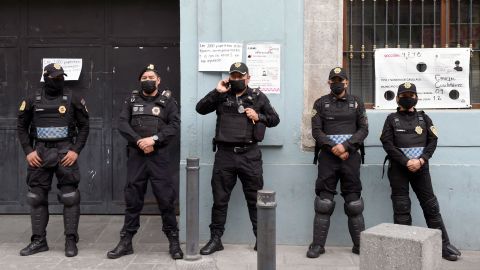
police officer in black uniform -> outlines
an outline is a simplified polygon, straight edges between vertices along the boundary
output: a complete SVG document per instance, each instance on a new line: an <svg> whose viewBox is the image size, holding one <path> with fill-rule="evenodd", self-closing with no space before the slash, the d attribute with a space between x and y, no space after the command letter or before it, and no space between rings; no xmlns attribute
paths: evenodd
<svg viewBox="0 0 480 270"><path fill-rule="evenodd" d="M428 161L432 157L437 145L438 133L430 118L422 111L417 111L415 107L418 100L416 86L412 83L406 82L399 86L396 99L399 106L396 112L389 115L385 122L381 137L381 141L389 159L388 176L392 192L391 197L393 205L394 219L394 224L412 225L412 219L410 214L411 208L411 203L409 195L409 183L419 199L428 227L442 230L442 257L455 262L461 254L449 241L448 235L440 213L439 204L432 187Z"/></svg>
<svg viewBox="0 0 480 270"><path fill-rule="evenodd" d="M77 161L78 156L86 143L89 131L89 117L85 102L78 94L64 88L64 69L58 64L51 64L45 66L43 76L45 82L42 89L37 91L35 95L22 101L19 109L17 127L19 140L25 153L28 164L27 175L27 182L29 189L27 200L31 207L31 218L32 230L31 243L20 251L20 255L25 256L49 250L46 238L46 228L49 219L48 202L48 193L51 188L54 173L58 179L57 187L60 191L57 198L64 206L64 224L66 240L65 247L65 256L70 257L76 256L78 252L76 244L79 240L78 227L80 212L80 193L78 189L80 178L79 167Z"/></svg>
<svg viewBox="0 0 480 270"><path fill-rule="evenodd" d="M257 191L263 188L263 182L262 155L257 143L263 140L266 127L275 127L280 121L278 115L270 103L268 98L259 90L248 87L250 77L247 66L243 63L238 62L231 65L229 78L219 81L217 87L198 102L196 108L197 112L203 115L216 111L217 117L214 144L214 151L218 148L216 153L211 183L213 195L212 219L210 224L211 240L199 251L204 256L224 249L221 240L225 227L229 199L238 177L241 181L248 208L250 218L255 236L257 227L257 211L256 207Z"/></svg>
<svg viewBox="0 0 480 270"><path fill-rule="evenodd" d="M349 82L345 70L339 66L330 71L329 78L331 93L320 98L315 101L312 112L312 135L316 142L316 147L314 163L318 163L318 176L315 189L316 197L314 203L315 212L313 234L313 241L307 253L307 257L314 259L325 252L325 245L330 223L330 217L334 210L335 204L333 197L337 194L336 187L339 180L341 184L341 194L345 199L344 209L348 219L348 225L353 244L352 252L359 255L360 233L365 228L363 214L364 204L361 196L360 165L363 158L359 152L361 150L363 156L363 142L368 134L368 123L364 104L358 97L348 94L347 89Z"/></svg>
<svg viewBox="0 0 480 270"><path fill-rule="evenodd" d="M173 259L183 259L183 253L180 247L177 222L175 211L175 204L176 194L173 181L169 172L169 154L167 146L171 139L179 134L180 119L177 104L169 90L159 91L161 79L153 64L149 64L140 74L139 79L142 91L133 91L131 96L126 99L123 105L119 121L119 130L122 136L128 140L127 153L128 157L127 166L127 182L124 190L126 206L124 224L120 234L121 238L117 246L107 253L107 257L113 259L133 253L132 240L140 226L140 213L144 204L144 197L149 179L161 213L163 225L162 229L169 241L169 253Z"/></svg>

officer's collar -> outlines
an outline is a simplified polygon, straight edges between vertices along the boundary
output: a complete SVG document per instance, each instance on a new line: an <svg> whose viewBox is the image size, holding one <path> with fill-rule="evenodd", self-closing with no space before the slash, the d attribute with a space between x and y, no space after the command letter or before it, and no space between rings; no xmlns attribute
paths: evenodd
<svg viewBox="0 0 480 270"><path fill-rule="evenodd" d="M233 91L229 91L228 93L234 97L239 98L246 96L251 95L253 90L249 87L247 85L247 89L241 94L243 95L237 96L236 95Z"/></svg>
<svg viewBox="0 0 480 270"><path fill-rule="evenodd" d="M142 92L144 91L140 91L139 96L145 100L150 101L154 100L158 98L161 92L162 91L158 90L156 95L154 96L147 96Z"/></svg>
<svg viewBox="0 0 480 270"><path fill-rule="evenodd" d="M335 95L332 93L330 93L330 96L333 101L337 101L338 100L343 101L347 100L347 98L349 95L347 91L346 91L344 96L340 98Z"/></svg>
<svg viewBox="0 0 480 270"><path fill-rule="evenodd" d="M397 107L397 112L401 114L408 115L412 115L417 113L417 109L415 107L413 111L405 110L400 110L400 107Z"/></svg>

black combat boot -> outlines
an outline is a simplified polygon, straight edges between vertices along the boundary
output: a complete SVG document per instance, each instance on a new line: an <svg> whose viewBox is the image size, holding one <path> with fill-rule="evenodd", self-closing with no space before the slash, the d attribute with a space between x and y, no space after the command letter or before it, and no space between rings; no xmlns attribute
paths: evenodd
<svg viewBox="0 0 480 270"><path fill-rule="evenodd" d="M21 256L27 256L35 254L41 252L48 251L49 249L46 238L45 236L39 236L35 235L31 237L31 243L26 247L21 250L20 253Z"/></svg>
<svg viewBox="0 0 480 270"><path fill-rule="evenodd" d="M111 259L115 259L121 257L125 255L133 254L134 250L133 252L132 241L133 235L127 232L125 233L121 233L121 238L117 246L112 250L107 253L107 257Z"/></svg>
<svg viewBox="0 0 480 270"><path fill-rule="evenodd" d="M68 257L73 257L77 256L78 252L77 244L78 240L78 239L75 235L71 234L67 235L66 234L65 247L65 256Z"/></svg>
<svg viewBox="0 0 480 270"><path fill-rule="evenodd" d="M179 239L178 231L170 231L165 233L168 239L169 243L169 252L171 256L171 258L175 260L179 259L183 259L183 251L182 251L180 246Z"/></svg>
<svg viewBox="0 0 480 270"><path fill-rule="evenodd" d="M212 231L211 236L211 238L207 244L202 248L201 247L200 254L203 255L209 255L217 251L220 251L224 249L224 248L221 241L221 233L217 231Z"/></svg>

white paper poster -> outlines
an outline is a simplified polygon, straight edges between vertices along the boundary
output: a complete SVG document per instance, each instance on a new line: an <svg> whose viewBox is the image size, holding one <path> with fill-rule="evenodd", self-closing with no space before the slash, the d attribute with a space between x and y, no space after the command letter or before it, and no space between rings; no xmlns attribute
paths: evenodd
<svg viewBox="0 0 480 270"><path fill-rule="evenodd" d="M391 49L376 49L375 54L375 108L380 109L393 109L397 108L396 97L397 90L399 85L405 82L415 83L419 100L416 108L470 108L470 88L469 84L470 48L435 48L413 49L403 49L393 48Z"/></svg>
<svg viewBox="0 0 480 270"><path fill-rule="evenodd" d="M61 65L64 70L65 74L67 74L67 76L65 76L65 81L75 81L79 79L81 73L83 61L83 59L79 58L43 58L42 65L42 72L44 68L44 67L49 64L54 63ZM42 74L40 82L44 82L43 75L43 74Z"/></svg>
<svg viewBox="0 0 480 270"><path fill-rule="evenodd" d="M231 65L236 62L242 62L243 44L241 43L221 43L215 42L211 43L207 42L199 42L198 63L198 71L213 71L228 72Z"/></svg>
<svg viewBox="0 0 480 270"><path fill-rule="evenodd" d="M260 87L260 89L263 93L276 94L280 94L280 87L281 83L280 79L281 69L281 44L261 43L257 44L247 44L246 53L247 56L246 61L251 78L249 84L249 86L253 88Z"/></svg>

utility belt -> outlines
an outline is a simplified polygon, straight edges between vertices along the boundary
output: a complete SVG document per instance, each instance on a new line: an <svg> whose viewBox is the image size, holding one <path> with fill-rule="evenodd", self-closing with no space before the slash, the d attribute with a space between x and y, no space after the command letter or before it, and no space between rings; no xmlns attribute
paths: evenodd
<svg viewBox="0 0 480 270"><path fill-rule="evenodd" d="M35 144L39 144L39 143L43 145L44 147L49 148L58 148L64 146L65 146L66 143L73 143L73 139L72 138L68 138L66 139L55 141L49 141L35 140Z"/></svg>
<svg viewBox="0 0 480 270"><path fill-rule="evenodd" d="M221 150L226 151L237 153L244 153L249 151L257 147L258 145L257 143L247 144L224 143L217 143L214 141L213 140L214 145L214 150L216 150L215 148L217 148Z"/></svg>

